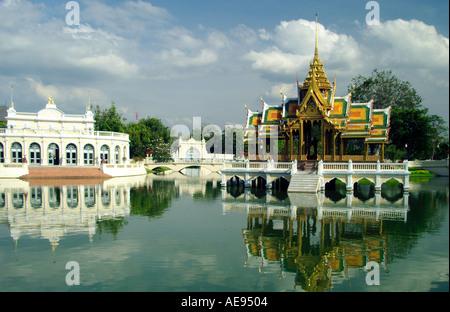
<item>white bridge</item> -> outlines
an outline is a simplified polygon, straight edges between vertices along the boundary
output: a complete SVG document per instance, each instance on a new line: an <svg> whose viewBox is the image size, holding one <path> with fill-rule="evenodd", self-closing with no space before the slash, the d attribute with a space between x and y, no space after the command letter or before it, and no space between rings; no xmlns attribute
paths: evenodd
<svg viewBox="0 0 450 312"><path fill-rule="evenodd" d="M210 171L208 172L220 172L223 166L223 160L195 160L188 161L190 160L166 161L152 161L146 160L144 163L146 168L152 170L159 167L164 167L169 169L175 172L179 172L186 168L199 167L205 169Z"/></svg>
<svg viewBox="0 0 450 312"><path fill-rule="evenodd" d="M350 160L344 163L331 163L319 161L317 167L310 170L298 170L297 165L297 161L289 162L275 162L271 159L266 162L251 162L247 161L239 162L224 162L221 170L222 178L221 186L226 186L234 182L241 183L242 180L245 187L251 187L257 180L260 186L262 180L266 181L261 185L267 188L273 188L276 182L284 179L290 183L288 192L299 192L312 193L320 191L324 191L326 183L334 179L339 179L347 185L347 191L352 191L354 184L363 179L367 179L375 184L375 190L380 191L383 183L391 179L394 179L403 184L403 191L409 191L409 179L410 173L408 169L408 160L401 163L360 163L354 163Z"/></svg>
<svg viewBox="0 0 450 312"><path fill-rule="evenodd" d="M419 160L411 161L409 165L409 167L414 168L421 168L438 175L448 177L449 175L449 159L447 158L448 159L438 160Z"/></svg>

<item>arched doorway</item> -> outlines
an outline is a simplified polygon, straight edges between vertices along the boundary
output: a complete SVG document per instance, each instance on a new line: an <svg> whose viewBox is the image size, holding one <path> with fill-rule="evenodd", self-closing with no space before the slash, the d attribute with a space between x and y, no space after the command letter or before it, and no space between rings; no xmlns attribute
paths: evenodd
<svg viewBox="0 0 450 312"><path fill-rule="evenodd" d="M0 143L0 163L4 163L4 147L2 143Z"/></svg>
<svg viewBox="0 0 450 312"><path fill-rule="evenodd" d="M52 143L48 146L48 164L51 165L59 165L60 163L60 156L58 144Z"/></svg>

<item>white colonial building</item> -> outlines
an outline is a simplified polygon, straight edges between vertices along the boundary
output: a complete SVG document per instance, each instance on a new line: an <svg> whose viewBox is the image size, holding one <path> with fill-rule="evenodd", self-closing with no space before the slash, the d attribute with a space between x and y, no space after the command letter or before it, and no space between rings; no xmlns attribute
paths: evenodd
<svg viewBox="0 0 450 312"><path fill-rule="evenodd" d="M94 115L88 106L84 115L64 114L55 104L50 96L45 107L36 113L16 112L13 102L7 111L7 127L0 129L0 162L4 164L12 164L27 163L31 165L57 165L96 166L102 163L111 164L123 164L129 162L129 134L112 132L94 131Z"/></svg>

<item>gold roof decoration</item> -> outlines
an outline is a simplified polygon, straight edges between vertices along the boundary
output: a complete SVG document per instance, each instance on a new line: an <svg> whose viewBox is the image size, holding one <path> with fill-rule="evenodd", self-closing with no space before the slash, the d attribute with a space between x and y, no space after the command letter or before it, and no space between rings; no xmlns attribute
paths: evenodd
<svg viewBox="0 0 450 312"><path fill-rule="evenodd" d="M300 89L303 90L307 90L311 83L313 77L314 77L318 87L322 92L327 92L332 89L332 87L324 71L323 62L320 61L318 53L318 44L317 13L316 15L316 32L315 47L315 51L313 60L310 64L310 68L308 74L305 79Z"/></svg>

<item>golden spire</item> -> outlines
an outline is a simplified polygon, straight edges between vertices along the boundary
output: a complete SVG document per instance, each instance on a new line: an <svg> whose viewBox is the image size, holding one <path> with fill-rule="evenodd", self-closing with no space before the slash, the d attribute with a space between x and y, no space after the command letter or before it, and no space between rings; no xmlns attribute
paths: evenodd
<svg viewBox="0 0 450 312"><path fill-rule="evenodd" d="M316 15L316 20L315 43L315 51L313 60L310 64L309 72L306 78L301 87L302 90L306 90L308 89L312 79L316 80L315 82L318 86L319 90L324 94L328 93L328 91L332 89L332 87L328 80L328 79L324 71L323 64L319 59L318 50L318 30L317 13Z"/></svg>
<svg viewBox="0 0 450 312"><path fill-rule="evenodd" d="M314 60L319 60L318 51L318 31L317 12L316 15L316 23L315 40L315 49Z"/></svg>

